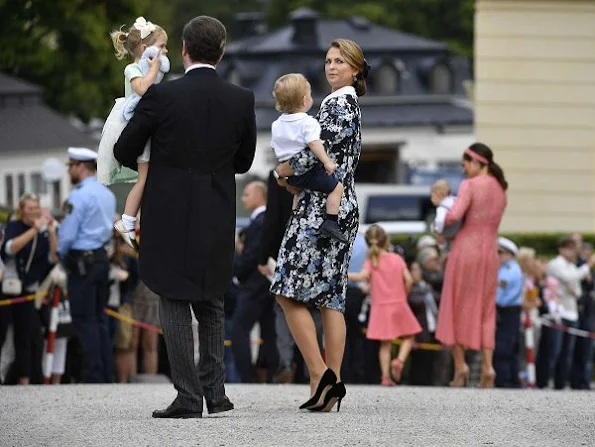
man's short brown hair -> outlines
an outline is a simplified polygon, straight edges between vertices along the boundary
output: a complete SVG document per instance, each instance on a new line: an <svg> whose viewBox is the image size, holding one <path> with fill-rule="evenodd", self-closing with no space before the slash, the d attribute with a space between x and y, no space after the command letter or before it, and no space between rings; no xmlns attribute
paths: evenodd
<svg viewBox="0 0 595 447"><path fill-rule="evenodd" d="M191 20L183 27L182 38L189 56L192 61L198 63L205 63L213 65L218 63L224 51L226 42L226 28L220 21L215 18L207 16L198 16Z"/></svg>
<svg viewBox="0 0 595 447"><path fill-rule="evenodd" d="M576 242L572 236L573 235L567 235L562 237L561 237L558 242L558 248L573 248L571 249L577 248L576 243Z"/></svg>

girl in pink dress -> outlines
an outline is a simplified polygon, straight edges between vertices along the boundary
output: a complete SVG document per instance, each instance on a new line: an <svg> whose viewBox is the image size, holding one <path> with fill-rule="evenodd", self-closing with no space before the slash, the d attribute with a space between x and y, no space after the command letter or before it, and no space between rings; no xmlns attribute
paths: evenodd
<svg viewBox="0 0 595 447"><path fill-rule="evenodd" d="M453 346L452 352L456 372L450 386L463 386L468 382L469 370L464 357L465 349L483 350L483 360L480 387L493 387L495 376L492 360L495 343L495 333L496 313L495 302L499 264L497 249L497 237L499 225L507 203L506 193L507 185L502 169L493 161L493 153L489 147L481 143L475 143L464 152L462 166L467 179L461 183L455 203L446 216L446 226L463 220L462 228L456 236L447 260L443 290L440 302L436 336L444 345Z"/></svg>
<svg viewBox="0 0 595 447"><path fill-rule="evenodd" d="M379 360L382 373L381 386L395 386L390 376L391 362L391 349L393 340L401 336L402 342L398 356L392 363L393 375L396 381L400 381L402 369L414 342L414 335L421 332L421 328L409 306L407 299L408 293L412 286L413 280L402 257L396 254L388 252L389 240L384 230L379 225L372 225L366 232L366 241L369 247L368 256L360 273L348 273L349 281L359 282L369 279L371 292L371 307L369 323L367 331L367 339L380 340Z"/></svg>

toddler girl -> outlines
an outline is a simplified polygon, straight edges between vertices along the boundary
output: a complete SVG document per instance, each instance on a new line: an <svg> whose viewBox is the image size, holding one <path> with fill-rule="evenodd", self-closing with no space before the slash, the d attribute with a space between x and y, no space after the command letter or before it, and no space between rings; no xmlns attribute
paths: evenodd
<svg viewBox="0 0 595 447"><path fill-rule="evenodd" d="M360 273L348 273L349 281L359 282L368 279L370 280L371 309L367 335L368 339L380 341L379 359L382 373L381 386L392 386L396 384L390 378L392 340L401 337L402 341L398 356L392 363L392 372L395 380L399 383L404 364L412 348L414 341L414 335L421 332L421 328L409 306L407 296L413 284L412 278L402 257L394 253L388 253L389 240L386 233L379 225L372 225L366 232L366 241L369 247L368 256Z"/></svg>
<svg viewBox="0 0 595 447"><path fill-rule="evenodd" d="M169 71L169 61L166 56L168 36L162 28L146 21L143 17L139 17L128 32L116 31L111 33L112 40L118 60L129 56L134 62L126 66L124 71L125 83L125 98L118 98L108 117L104 126L98 152L98 180L105 184L134 181L136 176L136 181L127 198L122 219L116 222L114 227L129 246L138 251L135 235L135 225L147 177L150 152L149 144L138 160L138 176L131 171L121 167L114 157L113 148L140 98L152 84L160 82L165 72Z"/></svg>

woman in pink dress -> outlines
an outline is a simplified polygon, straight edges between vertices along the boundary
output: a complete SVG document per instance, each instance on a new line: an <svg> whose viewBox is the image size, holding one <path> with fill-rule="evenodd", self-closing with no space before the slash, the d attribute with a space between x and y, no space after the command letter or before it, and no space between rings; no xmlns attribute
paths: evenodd
<svg viewBox="0 0 595 447"><path fill-rule="evenodd" d="M475 143L464 151L462 166L467 179L461 183L454 206L447 214L445 224L450 225L463 220L463 226L456 236L447 260L443 290L440 302L436 336L444 345L451 346L455 369L455 374L450 386L462 386L468 384L469 368L465 362L465 349L482 350L483 360L480 387L493 387L495 376L492 360L495 341L496 308L495 302L499 264L497 249L498 228L507 203L506 190L508 185L501 167L494 162L492 149L481 143Z"/></svg>
<svg viewBox="0 0 595 447"><path fill-rule="evenodd" d="M391 362L391 350L393 341L401 336L402 342L398 356L392 363L392 370L395 381L400 382L402 369L414 343L414 335L421 332L421 327L409 306L407 296L413 284L412 278L402 257L397 254L388 252L389 240L385 231L379 225L373 225L366 231L366 241L369 247L368 257L365 262L362 271L358 273L349 273L348 277L350 281L358 282L370 279L371 308L367 334L368 339L380 341L379 358L382 375L381 386L395 386L390 376Z"/></svg>

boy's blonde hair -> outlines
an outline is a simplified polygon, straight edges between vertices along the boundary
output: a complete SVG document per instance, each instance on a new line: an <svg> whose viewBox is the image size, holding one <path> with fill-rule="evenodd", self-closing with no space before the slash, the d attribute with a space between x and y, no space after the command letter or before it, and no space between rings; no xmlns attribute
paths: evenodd
<svg viewBox="0 0 595 447"><path fill-rule="evenodd" d="M431 188L431 191L442 192L446 194L446 195L450 195L451 193L451 187L447 180L445 179L440 179L436 181L435 181Z"/></svg>
<svg viewBox="0 0 595 447"><path fill-rule="evenodd" d="M310 84L303 74L295 73L291 73L282 76L275 82L274 86L273 95L276 99L276 103L275 107L277 111L284 113L296 113L303 105L303 101L308 92L311 88Z"/></svg>

